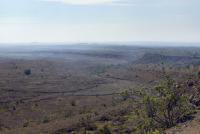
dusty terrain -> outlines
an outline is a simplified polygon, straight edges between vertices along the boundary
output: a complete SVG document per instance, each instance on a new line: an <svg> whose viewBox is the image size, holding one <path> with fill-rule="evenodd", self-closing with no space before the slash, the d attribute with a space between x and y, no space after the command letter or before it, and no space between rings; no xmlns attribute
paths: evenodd
<svg viewBox="0 0 200 134"><path fill-rule="evenodd" d="M158 81L162 79L162 74L163 68L175 79L179 81L195 76L199 69L200 61L200 48L189 48L147 47L119 46L102 46L78 45L76 46L47 46L43 47L39 46L27 47L2 47L0 51L0 124L0 133L23 133L27 134L50 133L69 133L68 128L72 128L78 122L80 118L88 114L100 115L104 113L120 112L122 110L127 108L125 103L119 104L115 101L121 92L127 89L131 88L135 89L154 86ZM191 127L187 124L184 134L188 132L196 134L199 128L199 125L194 125L194 132L190 131ZM100 126L104 123L96 122ZM27 69L31 72L26 74Z"/></svg>

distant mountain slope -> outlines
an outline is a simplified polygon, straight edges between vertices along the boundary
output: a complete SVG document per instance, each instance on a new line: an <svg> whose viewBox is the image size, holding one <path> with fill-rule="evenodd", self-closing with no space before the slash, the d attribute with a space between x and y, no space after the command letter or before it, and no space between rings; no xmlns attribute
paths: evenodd
<svg viewBox="0 0 200 134"><path fill-rule="evenodd" d="M195 65L200 65L200 57L196 57L184 56L170 56L158 54L154 54L148 53L146 54L144 54L143 57L136 61L135 62L135 63L148 64L152 63L153 64L158 64L163 62L164 63L169 64L184 65L192 64Z"/></svg>

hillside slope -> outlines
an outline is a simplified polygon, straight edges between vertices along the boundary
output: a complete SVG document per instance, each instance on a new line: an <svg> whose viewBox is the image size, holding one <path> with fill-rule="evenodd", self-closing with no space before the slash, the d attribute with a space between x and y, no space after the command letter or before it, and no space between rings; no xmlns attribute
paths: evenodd
<svg viewBox="0 0 200 134"><path fill-rule="evenodd" d="M199 134L200 132L200 113L198 110L198 113L197 113L192 121L189 121L185 123L177 125L177 126L166 131L166 134Z"/></svg>

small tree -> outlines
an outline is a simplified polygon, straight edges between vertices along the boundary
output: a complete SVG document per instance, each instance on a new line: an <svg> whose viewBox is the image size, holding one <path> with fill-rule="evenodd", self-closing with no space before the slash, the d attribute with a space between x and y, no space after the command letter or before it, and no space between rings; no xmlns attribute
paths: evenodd
<svg viewBox="0 0 200 134"><path fill-rule="evenodd" d="M26 69L25 71L24 69L24 74L27 75L31 75L31 69Z"/></svg>

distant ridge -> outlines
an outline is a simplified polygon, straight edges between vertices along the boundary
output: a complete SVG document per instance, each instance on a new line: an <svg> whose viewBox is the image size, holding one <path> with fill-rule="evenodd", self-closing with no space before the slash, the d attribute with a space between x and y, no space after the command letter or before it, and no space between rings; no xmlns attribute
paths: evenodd
<svg viewBox="0 0 200 134"><path fill-rule="evenodd" d="M164 63L170 64L185 65L191 64L196 65L200 65L200 57L196 57L184 56L168 56L159 54L155 54L147 53L148 54L144 54L143 57L136 61L134 62L137 63L144 64L148 64L152 63L153 64L158 64L163 62Z"/></svg>

